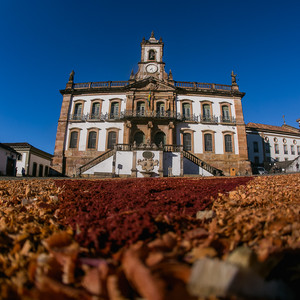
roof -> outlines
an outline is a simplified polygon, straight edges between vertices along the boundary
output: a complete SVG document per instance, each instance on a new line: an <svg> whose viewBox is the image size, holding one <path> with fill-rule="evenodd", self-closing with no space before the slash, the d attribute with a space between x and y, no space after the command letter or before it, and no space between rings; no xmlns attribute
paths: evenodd
<svg viewBox="0 0 300 300"><path fill-rule="evenodd" d="M0 142L0 147L4 149L14 153L19 154L16 150L9 146L5 144L1 143Z"/></svg>
<svg viewBox="0 0 300 300"><path fill-rule="evenodd" d="M45 156L52 159L53 155L49 153L39 149L26 142L18 142L16 143L4 143L4 145L8 146L18 151L25 150L30 150L34 152L39 153L41 155Z"/></svg>
<svg viewBox="0 0 300 300"><path fill-rule="evenodd" d="M266 131L278 131L286 133L293 133L300 134L300 130L294 127L287 125L278 126L263 124L257 123L253 123L251 122L247 124L246 127L251 128L258 129Z"/></svg>

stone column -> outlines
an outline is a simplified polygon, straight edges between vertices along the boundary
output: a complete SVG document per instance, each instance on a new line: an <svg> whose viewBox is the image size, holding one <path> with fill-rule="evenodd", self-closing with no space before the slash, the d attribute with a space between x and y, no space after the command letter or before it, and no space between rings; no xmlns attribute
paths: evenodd
<svg viewBox="0 0 300 300"><path fill-rule="evenodd" d="M124 142L122 143L126 144L129 144L130 142L130 138L131 128L132 126L131 121L126 121L128 122L124 123L124 135L123 140Z"/></svg>
<svg viewBox="0 0 300 300"><path fill-rule="evenodd" d="M168 143L169 145L173 145L173 134L174 124L173 122L169 122L168 131Z"/></svg>
<svg viewBox="0 0 300 300"><path fill-rule="evenodd" d="M164 152L162 148L159 152L159 170L158 168L159 177L163 177L163 154Z"/></svg>
<svg viewBox="0 0 300 300"><path fill-rule="evenodd" d="M153 125L152 121L149 121L147 125L148 129L147 132L146 141L149 140L151 144L152 141L151 138L151 133L153 126Z"/></svg>
<svg viewBox="0 0 300 300"><path fill-rule="evenodd" d="M132 153L133 153L132 159L132 163L131 176L132 177L136 178L137 176L136 160L137 153L136 152L136 146L134 142Z"/></svg>

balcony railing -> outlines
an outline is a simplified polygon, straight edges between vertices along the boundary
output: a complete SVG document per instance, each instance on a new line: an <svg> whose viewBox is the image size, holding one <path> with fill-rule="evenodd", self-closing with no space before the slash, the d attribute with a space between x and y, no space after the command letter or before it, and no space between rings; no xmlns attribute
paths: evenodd
<svg viewBox="0 0 300 300"><path fill-rule="evenodd" d="M177 87L187 89L194 89L199 90L203 89L208 90L214 90L229 91L233 90L231 85L227 85L210 83L193 82L179 81L175 81L174 83L175 87ZM78 83L74 83L73 86L74 89L81 89L102 88L114 88L123 87L129 85L129 81L103 81L99 82L94 82Z"/></svg>
<svg viewBox="0 0 300 300"><path fill-rule="evenodd" d="M235 124L236 122L235 117L219 117L212 115L203 115L187 114L183 114L172 112L166 111L162 112L144 111L137 111L139 110L131 111L126 110L119 113L103 114L88 114L84 115L72 114L69 115L69 121L76 121L80 122L84 121L93 122L115 121L127 119L143 119L147 118L164 119L174 119L183 122L190 122L212 124Z"/></svg>
<svg viewBox="0 0 300 300"><path fill-rule="evenodd" d="M234 117L228 116L221 116L220 119L221 123L236 123L236 119Z"/></svg>
<svg viewBox="0 0 300 300"><path fill-rule="evenodd" d="M174 83L176 87L184 88L189 89L206 89L217 90L230 91L232 90L232 86L231 85L227 85L210 83L189 82L182 81L175 81Z"/></svg>
<svg viewBox="0 0 300 300"><path fill-rule="evenodd" d="M203 123L218 123L218 117L217 117L213 115L201 115L200 118L200 122Z"/></svg>

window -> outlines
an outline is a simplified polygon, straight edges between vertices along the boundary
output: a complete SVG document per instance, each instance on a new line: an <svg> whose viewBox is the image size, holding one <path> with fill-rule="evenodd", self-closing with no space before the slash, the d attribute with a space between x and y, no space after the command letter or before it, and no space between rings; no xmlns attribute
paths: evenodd
<svg viewBox="0 0 300 300"><path fill-rule="evenodd" d="M136 145L144 144L145 142L145 134L141 131L137 131L139 132L136 132L134 136L134 140L136 143Z"/></svg>
<svg viewBox="0 0 300 300"><path fill-rule="evenodd" d="M295 152L294 145L291 145L291 154L294 155L295 155Z"/></svg>
<svg viewBox="0 0 300 300"><path fill-rule="evenodd" d="M190 151L192 150L191 134L189 133L183 133L183 150Z"/></svg>
<svg viewBox="0 0 300 300"><path fill-rule="evenodd" d="M95 131L90 131L88 135L88 149L96 149L97 136L97 132Z"/></svg>
<svg viewBox="0 0 300 300"><path fill-rule="evenodd" d="M284 161L288 161L288 158L285 157L284 159L286 160Z"/></svg>
<svg viewBox="0 0 300 300"><path fill-rule="evenodd" d="M137 114L143 116L145 115L145 102L140 101L138 102L137 103Z"/></svg>
<svg viewBox="0 0 300 300"><path fill-rule="evenodd" d="M265 151L266 153L270 153L270 143L266 142L268 143L265 143Z"/></svg>
<svg viewBox="0 0 300 300"><path fill-rule="evenodd" d="M203 119L205 120L209 120L211 119L211 115L210 106L209 104L203 104Z"/></svg>
<svg viewBox="0 0 300 300"><path fill-rule="evenodd" d="M49 174L49 167L47 166L45 166L45 170L44 175L46 178Z"/></svg>
<svg viewBox="0 0 300 300"><path fill-rule="evenodd" d="M119 114L119 102L112 102L111 105L111 109L110 118L113 119L117 118Z"/></svg>
<svg viewBox="0 0 300 300"><path fill-rule="evenodd" d="M32 176L36 176L37 170L37 163L34 162L33 165Z"/></svg>
<svg viewBox="0 0 300 300"><path fill-rule="evenodd" d="M205 151L212 152L213 150L212 138L212 134L206 133L208 134L204 134L204 141Z"/></svg>
<svg viewBox="0 0 300 300"><path fill-rule="evenodd" d="M254 158L254 164L258 165L259 163L259 158L260 157L256 156Z"/></svg>
<svg viewBox="0 0 300 300"><path fill-rule="evenodd" d="M279 154L279 148L278 144L274 144L275 152L275 154Z"/></svg>
<svg viewBox="0 0 300 300"><path fill-rule="evenodd" d="M191 108L190 103L183 103L182 107L183 109L183 117L186 119L190 119L191 113Z"/></svg>
<svg viewBox="0 0 300 300"><path fill-rule="evenodd" d="M39 167L39 177L42 177L43 175L43 165L40 164Z"/></svg>
<svg viewBox="0 0 300 300"><path fill-rule="evenodd" d="M158 146L160 146L162 142L162 146L163 145L165 145L166 139L165 133L161 131L160 131L156 133L154 137L154 143Z"/></svg>
<svg viewBox="0 0 300 300"><path fill-rule="evenodd" d="M117 133L115 131L111 131L108 133L108 137L107 148L109 149L113 149L116 144L117 138Z"/></svg>
<svg viewBox="0 0 300 300"><path fill-rule="evenodd" d="M160 116L164 116L165 108L165 106L163 102L158 102L157 105L157 115Z"/></svg>
<svg viewBox="0 0 300 300"><path fill-rule="evenodd" d="M149 54L148 59L151 60L155 60L155 52L152 48L149 52Z"/></svg>
<svg viewBox="0 0 300 300"><path fill-rule="evenodd" d="M288 154L288 150L287 145L284 145L284 154Z"/></svg>
<svg viewBox="0 0 300 300"><path fill-rule="evenodd" d="M222 108L222 121L224 122L228 121L226 122L230 121L230 117L229 108L227 105L223 105Z"/></svg>
<svg viewBox="0 0 300 300"><path fill-rule="evenodd" d="M74 111L74 115L73 119L76 120L80 120L82 116L82 110L83 104L81 103L76 103L75 106Z"/></svg>
<svg viewBox="0 0 300 300"><path fill-rule="evenodd" d="M18 162L19 161L22 161L22 154L19 154L17 157Z"/></svg>
<svg viewBox="0 0 300 300"><path fill-rule="evenodd" d="M259 152L258 146L258 142L254 141L256 142L253 142L253 146L254 152Z"/></svg>
<svg viewBox="0 0 300 300"><path fill-rule="evenodd" d="M300 146L297 146L297 152L299 156L300 154Z"/></svg>
<svg viewBox="0 0 300 300"><path fill-rule="evenodd" d="M98 119L100 116L100 104L99 102L95 102L92 104L91 119Z"/></svg>
<svg viewBox="0 0 300 300"><path fill-rule="evenodd" d="M76 131L72 131L70 135L70 139L69 148L75 149L76 147L77 149L78 137L78 132Z"/></svg>
<svg viewBox="0 0 300 300"><path fill-rule="evenodd" d="M225 152L232 152L232 136L228 134L226 135L225 136Z"/></svg>

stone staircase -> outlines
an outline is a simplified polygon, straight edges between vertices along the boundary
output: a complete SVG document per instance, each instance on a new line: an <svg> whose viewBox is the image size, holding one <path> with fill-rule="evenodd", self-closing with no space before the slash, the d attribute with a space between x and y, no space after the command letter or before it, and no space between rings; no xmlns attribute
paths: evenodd
<svg viewBox="0 0 300 300"><path fill-rule="evenodd" d="M191 161L205 170L215 176L224 176L224 175L223 171L216 168L203 161L188 151L184 150L182 150L183 154L183 158L184 157Z"/></svg>
<svg viewBox="0 0 300 300"><path fill-rule="evenodd" d="M115 150L114 149L110 149L105 152L91 160L87 163L81 166L77 169L77 175L81 175L82 173L96 165L112 156L115 152Z"/></svg>

